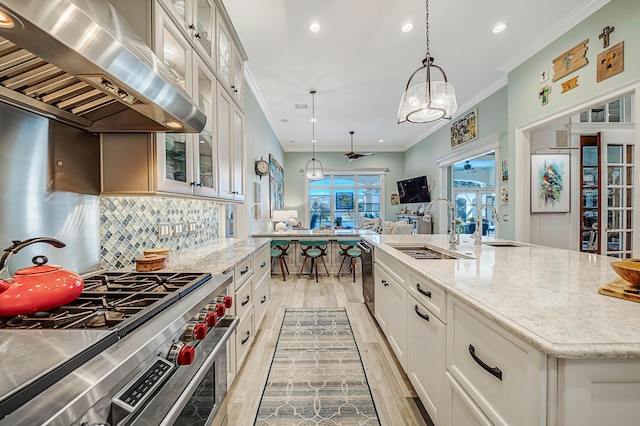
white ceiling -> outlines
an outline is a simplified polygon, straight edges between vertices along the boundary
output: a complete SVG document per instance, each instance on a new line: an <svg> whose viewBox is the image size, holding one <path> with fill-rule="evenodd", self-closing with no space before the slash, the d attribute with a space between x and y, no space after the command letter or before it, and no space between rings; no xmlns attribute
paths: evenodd
<svg viewBox="0 0 640 426"><path fill-rule="evenodd" d="M412 72L419 67L426 53L425 2L416 0L224 0L225 5L249 59L246 64L249 82L258 90L258 100L285 151L311 151L311 88L316 89L316 151L350 152L350 130L354 130L354 151L404 151L441 126L450 124L442 120L431 124L397 124L397 110L400 97ZM455 87L460 114L504 85L509 71L610 0L431 0L429 20L431 54ZM509 23L507 30L496 36L490 30L501 20ZM402 33L400 29L405 22L412 22L415 27L411 33ZM311 22L319 22L322 30L313 34L308 28ZM308 104L308 110L296 109L295 104Z"/></svg>

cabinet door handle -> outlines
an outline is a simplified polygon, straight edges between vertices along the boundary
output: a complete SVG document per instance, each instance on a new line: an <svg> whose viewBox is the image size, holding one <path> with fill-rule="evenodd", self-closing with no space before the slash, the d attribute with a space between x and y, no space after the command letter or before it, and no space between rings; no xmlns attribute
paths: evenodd
<svg viewBox="0 0 640 426"><path fill-rule="evenodd" d="M419 283L416 283L416 289L422 294L429 298L433 297L431 291L426 291L421 289Z"/></svg>
<svg viewBox="0 0 640 426"><path fill-rule="evenodd" d="M468 349L471 356L481 367L491 374L497 378L502 381L502 374L501 370L497 367L491 367L475 355L475 350L474 345L470 344Z"/></svg>
<svg viewBox="0 0 640 426"><path fill-rule="evenodd" d="M426 314L422 314L419 310L419 309L418 305L415 305L415 312L418 316L427 321L429 321L429 316Z"/></svg>
<svg viewBox="0 0 640 426"><path fill-rule="evenodd" d="M390 285L389 284L386 280L381 280L382 284L386 287Z"/></svg>
<svg viewBox="0 0 640 426"><path fill-rule="evenodd" d="M261 262L263 263L259 266L262 268L264 268L266 266L266 262Z"/></svg>
<svg viewBox="0 0 640 426"><path fill-rule="evenodd" d="M243 275L249 271L249 266L246 266L245 269L244 269L241 271L240 272L241 275Z"/></svg>
<svg viewBox="0 0 640 426"><path fill-rule="evenodd" d="M241 302L241 306L245 306L248 302L249 304L250 299L250 295L247 295L246 299L245 300Z"/></svg>
<svg viewBox="0 0 640 426"><path fill-rule="evenodd" d="M263 298L261 300L261 304L265 303L267 299L266 295L263 295Z"/></svg>
<svg viewBox="0 0 640 426"><path fill-rule="evenodd" d="M245 334L247 334L246 338L244 338L241 342L242 346L243 345L249 340L250 336L250 331L246 331L248 332Z"/></svg>

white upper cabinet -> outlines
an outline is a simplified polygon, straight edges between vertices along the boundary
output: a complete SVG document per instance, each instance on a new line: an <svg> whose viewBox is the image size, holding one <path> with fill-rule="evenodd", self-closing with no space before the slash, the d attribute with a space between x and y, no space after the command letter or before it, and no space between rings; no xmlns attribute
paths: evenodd
<svg viewBox="0 0 640 426"><path fill-rule="evenodd" d="M178 25L180 29L197 50L200 55L215 64L215 41L216 10L213 0L160 0L164 8Z"/></svg>
<svg viewBox="0 0 640 426"><path fill-rule="evenodd" d="M243 68L244 58L238 45L232 40L232 33L219 14L217 27L218 29L218 75L221 82L239 104L243 106Z"/></svg>

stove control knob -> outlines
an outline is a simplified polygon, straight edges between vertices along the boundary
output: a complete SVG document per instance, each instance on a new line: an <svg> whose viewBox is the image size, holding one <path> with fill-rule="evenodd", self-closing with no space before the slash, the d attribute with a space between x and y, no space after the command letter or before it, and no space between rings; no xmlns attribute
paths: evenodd
<svg viewBox="0 0 640 426"><path fill-rule="evenodd" d="M195 358L195 347L187 345L182 342L176 342L171 348L167 359L172 362L179 366L192 364Z"/></svg>
<svg viewBox="0 0 640 426"><path fill-rule="evenodd" d="M218 318L216 312L204 311L202 311L197 314L194 318L195 321L204 323L209 327L213 327L217 324Z"/></svg>
<svg viewBox="0 0 640 426"><path fill-rule="evenodd" d="M217 314L218 318L222 318L225 314L226 310L225 304L223 303L210 303L204 307L206 310L213 311Z"/></svg>
<svg viewBox="0 0 640 426"><path fill-rule="evenodd" d="M190 322L187 326L183 335L184 341L188 342L192 342L198 340L202 340L206 338L207 332L207 325L203 323L199 322Z"/></svg>
<svg viewBox="0 0 640 426"><path fill-rule="evenodd" d="M230 309L232 306L233 302L233 298L230 296L224 296L223 301L224 304L227 309Z"/></svg>

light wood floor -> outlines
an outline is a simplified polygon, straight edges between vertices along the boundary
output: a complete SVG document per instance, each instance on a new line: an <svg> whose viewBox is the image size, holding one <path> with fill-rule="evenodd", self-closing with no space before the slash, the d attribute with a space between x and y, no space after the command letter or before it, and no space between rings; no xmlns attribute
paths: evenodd
<svg viewBox="0 0 640 426"><path fill-rule="evenodd" d="M361 279L358 275L354 284L351 275L345 274L338 279L333 273L329 278L325 272L319 282L304 276L299 280L293 272L284 283L281 276L271 275L271 300L269 309L247 357L226 398L228 424L233 426L253 424L270 366L283 317L285 307L345 307L347 311L361 355L374 400L382 425L432 425L430 421L423 418L422 410L416 402L417 397L408 379L397 362L385 340L383 335L362 301Z"/></svg>

